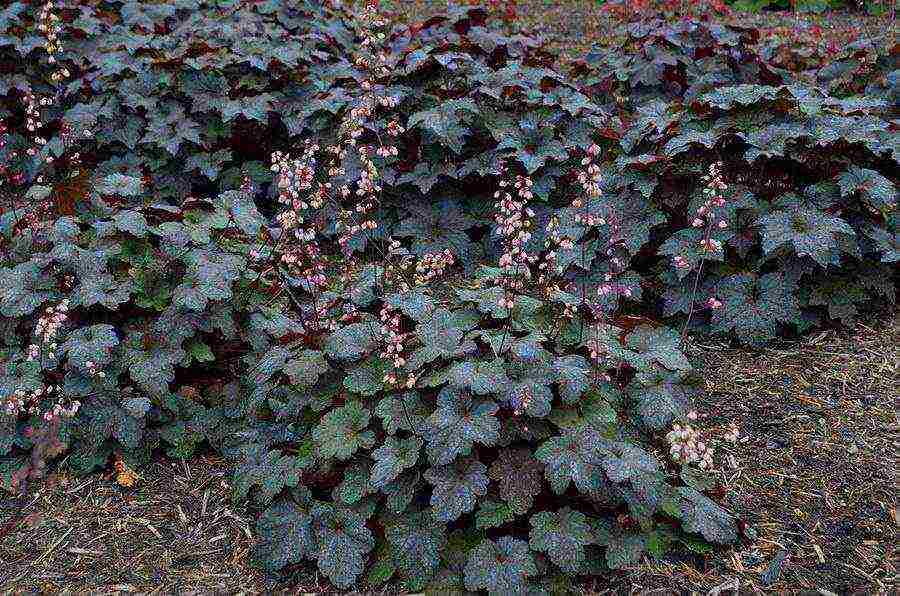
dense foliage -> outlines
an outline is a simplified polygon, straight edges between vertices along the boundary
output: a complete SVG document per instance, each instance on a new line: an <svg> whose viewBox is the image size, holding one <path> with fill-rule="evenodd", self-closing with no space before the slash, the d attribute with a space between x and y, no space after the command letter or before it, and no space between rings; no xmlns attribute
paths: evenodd
<svg viewBox="0 0 900 596"><path fill-rule="evenodd" d="M16 2L0 12L2 83L3 266L0 275L3 345L0 360L0 484L16 490L61 454L74 471L141 466L157 449L185 458L205 444L235 460L234 497L258 510L256 560L270 572L309 560L339 588L399 581L408 589L454 587L507 593L627 565L680 544L697 551L738 539L735 520L706 495L714 453L691 425L690 399L700 383L683 352L681 329L726 334L755 345L832 319L849 323L862 307L894 299L898 256L896 197L897 135L890 114L897 98L897 52L879 56L873 47L849 48L846 58L793 71L758 46L754 33L697 21L629 23L584 59L566 67L535 38L494 28L481 8L458 8L420 24L390 26L371 8L354 12L308 2L174 0L156 3L114 0L57 9Z"/></svg>

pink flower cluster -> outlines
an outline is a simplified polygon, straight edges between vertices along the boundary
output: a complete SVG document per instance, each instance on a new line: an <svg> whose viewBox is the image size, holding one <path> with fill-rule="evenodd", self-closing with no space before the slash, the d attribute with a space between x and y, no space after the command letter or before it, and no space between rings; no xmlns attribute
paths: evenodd
<svg viewBox="0 0 900 596"><path fill-rule="evenodd" d="M48 106L52 103L50 99L46 97L38 99L30 92L26 92L23 96L22 100L25 106L26 128L29 132L34 133L43 126L39 109L40 106ZM35 134L32 140L34 145L25 150L29 156L34 156L38 153L39 148L46 144L47 139L39 135Z"/></svg>
<svg viewBox="0 0 900 596"><path fill-rule="evenodd" d="M548 299L561 290L559 279L563 272L559 266L558 257L558 250L571 250L574 245L573 240L567 236L562 235L560 231L560 225L558 217L554 215L549 220L546 227L547 236L544 243L544 253L538 264L538 274L537 285ZM566 316L570 318L574 315L571 305L566 305Z"/></svg>
<svg viewBox="0 0 900 596"><path fill-rule="evenodd" d="M273 152L271 170L277 174L278 200L287 208L275 217L283 229L283 233L292 237L291 241L278 243L276 249L281 263L291 275L303 281L311 288L319 289L326 284L325 271L325 264L317 239L318 234L314 225L308 224L309 211L323 206L330 183L316 185L315 178L316 154L319 150L319 146L307 141L300 158L294 159L280 152Z"/></svg>
<svg viewBox="0 0 900 596"><path fill-rule="evenodd" d="M37 360L41 354L42 346L46 345L48 349L47 356L50 359L55 358L55 352L58 346L54 340L61 328L68 318L68 313L69 301L67 299L55 306L47 307L44 312L39 318L36 324L34 333L38 343L30 344L27 350L27 359L30 361Z"/></svg>
<svg viewBox="0 0 900 596"><path fill-rule="evenodd" d="M582 169L578 171L577 176L584 192L584 196L576 196L572 203L572 207L577 210L583 207L593 199L600 197L602 193L601 185L602 181L601 169L595 160L600 154L601 148L596 144L592 144L586 151L586 155L581 161ZM584 214L578 213L575 220L588 227L604 225L606 221L591 214Z"/></svg>
<svg viewBox="0 0 900 596"><path fill-rule="evenodd" d="M319 291L326 286L326 258L320 244L325 219L316 211L327 207L335 216L337 239L344 256L341 262L341 279L348 283L360 269L360 263L353 255L353 240L362 234L369 234L378 227L375 215L382 191L378 160L395 158L400 153L392 141L405 131L399 121L388 118L384 131L371 133L384 108L394 109L400 101L387 94L379 81L391 74L388 65L389 57L381 48L387 36L382 31L387 25L375 6L367 6L359 15L361 50L352 62L362 74L360 82L361 95L342 117L337 144L322 147L307 140L298 158L276 151L272 156L271 169L275 174L279 201L285 209L275 216L284 233L273 241L278 262L293 277L301 280L313 297L313 304L297 305L316 321L316 329L334 328L336 320L327 313L343 301L339 299L327 304L319 304ZM399 278L412 264L412 256L401 256L399 266L392 258L393 245L386 258L384 274L377 280L381 283L392 274ZM431 269L445 267L444 257L435 257L419 272L423 275L434 275ZM358 159L359 173L350 177L344 166L352 152ZM404 281L400 284L403 291L408 291L411 283ZM354 316L344 312L343 319ZM369 144L369 137L377 144Z"/></svg>
<svg viewBox="0 0 900 596"><path fill-rule="evenodd" d="M707 252L717 251L721 249L721 242L710 237L714 228L723 229L727 228L728 224L721 211L726 203L724 195L727 186L722 175L722 165L719 161L710 165L709 172L703 178L705 185L703 192L706 200L698 209L692 222L692 227L705 229L704 237L700 242L701 249Z"/></svg>
<svg viewBox="0 0 900 596"><path fill-rule="evenodd" d="M519 390L518 401L514 408L513 413L514 416L520 416L526 411L533 401L533 393L530 387L525 386Z"/></svg>
<svg viewBox="0 0 900 596"><path fill-rule="evenodd" d="M414 387L417 379L413 373L408 373L405 380L401 382L402 370L406 363L404 352L406 348L405 344L410 337L410 334L402 331L402 323L399 311L388 305L384 305L380 312L381 330L385 345L381 355L384 358L391 361L392 369L384 375L383 381L391 386L402 385L409 389Z"/></svg>
<svg viewBox="0 0 900 596"><path fill-rule="evenodd" d="M3 406L3 411L10 416L17 416L24 412L33 415L39 415L46 422L50 422L61 417L73 417L80 408L81 403L75 400L67 404L60 394L61 387L57 385L47 385L30 392L24 389L18 389L6 397ZM53 399L54 397L58 398L55 404L41 414L41 402L46 399Z"/></svg>
<svg viewBox="0 0 900 596"><path fill-rule="evenodd" d="M47 53L47 61L51 64L56 64L56 57L62 50L62 44L59 39L60 23L59 15L54 12L55 4L54 0L47 0L38 14L38 30L44 37L44 49ZM69 70L64 67L55 69L49 77L55 84L69 77Z"/></svg>
<svg viewBox="0 0 900 596"><path fill-rule="evenodd" d="M381 47L387 37L383 31L389 23L380 15L377 5L368 4L359 16L361 43L361 51L354 56L353 62L362 72L364 77L359 86L364 92L357 103L350 110L341 127L342 147L335 148L335 158L339 164L343 161L348 147L355 147L362 165L360 176L355 182L355 190L346 184L338 189L343 201L338 210L339 243L346 256L350 254L349 243L356 234L374 231L378 225L372 217L382 189L378 182L379 172L374 160L375 156L385 159L398 156L399 149L389 142L384 142L378 134L378 147L359 143L372 119L380 108L394 109L400 103L396 97L386 95L377 82L390 75L389 56ZM388 123L386 133L388 138L396 138L405 130L395 119Z"/></svg>
<svg viewBox="0 0 900 596"><path fill-rule="evenodd" d="M674 423L666 438L670 446L669 454L673 461L686 465L695 464L705 471L713 468L713 448L703 441L700 432L689 424ZM697 418L696 412L692 412L687 416L692 420Z"/></svg>
<svg viewBox="0 0 900 596"><path fill-rule="evenodd" d="M501 240L503 251L499 260L501 272L501 286L505 292L498 302L502 308L512 308L515 303L513 291L521 291L530 277L530 265L537 260L537 256L529 254L525 248L532 235L534 211L527 206L533 195L531 190L533 183L530 178L519 175L511 182L504 178L505 169L501 169L500 189L494 193L496 214L495 218L496 226L495 231Z"/></svg>
<svg viewBox="0 0 900 596"><path fill-rule="evenodd" d="M97 364L92 361L86 361L85 364L85 369L89 376L96 377L100 379L105 379L106 374L103 370L99 369Z"/></svg>
<svg viewBox="0 0 900 596"><path fill-rule="evenodd" d="M80 408L80 401L75 400L65 406L61 401L54 404L52 408L43 414L42 418L47 422L52 422L52 421L62 417L70 418L74 416Z"/></svg>
<svg viewBox="0 0 900 596"><path fill-rule="evenodd" d="M48 61L53 65L56 61L55 55L59 53L62 48L58 37L60 29L60 17L54 12L55 4L54 0L48 0L42 7L38 16L38 29L45 39L45 49L48 54Z"/></svg>
<svg viewBox="0 0 900 596"><path fill-rule="evenodd" d="M724 436L724 440L730 443L739 443L737 442L745 443L749 441L749 437L745 436L741 436L737 423L732 422L728 424L728 428Z"/></svg>
<svg viewBox="0 0 900 596"><path fill-rule="evenodd" d="M59 15L54 12L55 4L54 0L48 0L41 8L38 18L38 30L44 37L44 49L47 53L47 61L51 64L56 64L56 57L62 50L62 44L59 39L60 25L60 20ZM53 71L49 78L55 83L58 83L64 79L68 78L70 74L68 69L64 67L60 67Z"/></svg>
<svg viewBox="0 0 900 596"><path fill-rule="evenodd" d="M725 218L723 209L726 203L724 192L728 188L723 176L721 162L714 162L710 167L708 173L702 177L705 184L703 191L705 201L696 211L691 222L693 228L703 228L703 236L699 242L701 252L716 252L722 249L721 242L711 237L714 230L727 228L728 224ZM682 255L676 255L673 259L673 265L679 269L689 269L691 265L689 260Z"/></svg>
<svg viewBox="0 0 900 596"><path fill-rule="evenodd" d="M446 269L454 264L455 260L454 256L448 248L443 251L436 253L429 253L422 256L416 263L414 280L417 285L422 286L443 275Z"/></svg>
<svg viewBox="0 0 900 596"><path fill-rule="evenodd" d="M401 293L405 293L410 290L412 281L409 272L412 268L416 258L394 238L389 238L387 252L384 264L384 279L386 284L390 284L395 290Z"/></svg>
<svg viewBox="0 0 900 596"><path fill-rule="evenodd" d="M320 184L314 193L309 193L316 181L316 154L320 149L319 145L307 140L304 145L300 158L293 158L279 151L274 152L271 156L271 163L270 170L276 174L277 178L278 198L279 202L286 206L299 223L303 222L302 214L306 210L312 208L321 208L324 202L330 187L326 183ZM294 225L285 225L289 228Z"/></svg>

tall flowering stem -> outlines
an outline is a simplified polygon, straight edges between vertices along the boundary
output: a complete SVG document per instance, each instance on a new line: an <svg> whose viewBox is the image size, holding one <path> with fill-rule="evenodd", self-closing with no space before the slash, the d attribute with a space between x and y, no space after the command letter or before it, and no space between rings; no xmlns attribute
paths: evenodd
<svg viewBox="0 0 900 596"><path fill-rule="evenodd" d="M292 158L280 152L273 152L271 170L277 174L278 200L285 208L275 217L281 228L281 234L273 247L273 254L279 267L291 277L299 281L301 285L313 298L311 310L312 328L316 330L331 329L335 324L327 318L319 301L319 294L326 284L324 256L319 242L321 227L320 218L316 217L317 211L323 207L331 183L316 181L317 153L320 149L317 144L307 141L299 158Z"/></svg>
<svg viewBox="0 0 900 596"><path fill-rule="evenodd" d="M725 212L726 199L724 194L728 187L722 175L722 162L715 162L709 166L708 173L702 178L705 184L703 189L704 201L694 215L691 224L694 228L699 228L703 230L703 234L699 244L700 254L713 253L722 249L721 242L711 236L715 231L727 228L728 224ZM695 300L705 259L701 258L694 279L690 302L690 307L681 334L681 340L683 344L695 307ZM714 310L722 307L722 303L715 296L711 296L705 301L705 306ZM674 263L677 268L689 267L689 263L682 256L675 256Z"/></svg>
<svg viewBox="0 0 900 596"><path fill-rule="evenodd" d="M392 141L405 131L398 121L392 119L383 131L372 133L374 120L382 110L396 108L398 101L385 93L379 82L391 74L387 66L388 56L381 47L386 37L383 31L387 25L375 3L366 6L358 16L361 49L352 60L363 76L359 86L363 93L345 114L338 129L337 142L329 147L306 141L298 158L276 151L272 156L272 169L278 176L279 202L286 208L277 216L283 232L274 245L279 267L295 279L313 296L313 314L317 328L331 328L334 324L320 325L326 307L318 304L318 295L326 284L325 261L320 242L324 229L325 214L321 210L327 205L336 215L336 233L342 256L342 278L349 282L359 265L354 256L353 240L362 234L371 239L371 233L378 228L376 209L380 207L382 191L378 161L396 157L399 151ZM359 159L360 172L349 177L345 165L351 152ZM387 261L391 252L376 248Z"/></svg>
<svg viewBox="0 0 900 596"><path fill-rule="evenodd" d="M62 386L51 381L43 383L35 389L18 388L6 397L1 409L8 415L17 416L23 412L40 417L46 424L63 417L70 418L76 414L81 405L79 401L68 401L62 393ZM45 308L35 324L33 341L26 350L26 362L37 364L41 369L55 374L54 365L59 347L58 342L63 328L69 321L69 304L67 299L58 304ZM106 374L94 362L88 361L84 372L89 376L104 379ZM48 400L52 405L47 406Z"/></svg>
<svg viewBox="0 0 900 596"><path fill-rule="evenodd" d="M530 265L537 260L537 255L529 254L525 247L532 235L534 211L527 205L533 197L531 189L534 184L530 178L517 175L511 180L505 178L506 172L504 167L500 172L501 179L499 183L500 188L494 193L496 213L494 217L496 225L495 232L500 238L503 251L499 260L499 266L501 270L500 285L504 293L499 302L499 306L510 309L515 305L515 293L523 290L530 276Z"/></svg>
<svg viewBox="0 0 900 596"><path fill-rule="evenodd" d="M590 314L591 321L590 338L587 343L591 358L596 363L600 363L607 351L600 340L604 327L608 325L609 311L614 308L620 296L631 297L631 290L618 281L618 277L626 267L628 262L617 254L624 239L618 217L610 208L605 218L597 212L603 195L602 185L603 181L602 171L598 161L602 148L595 143L587 148L580 167L575 173L582 192L573 199L571 206L575 222L584 228L581 239L581 255L583 275L588 272L586 251L589 239L602 226L608 226L609 237L604 245L597 247L597 252L602 251L608 259L609 269L604 275L593 296L588 295L586 282L580 285L581 310ZM584 337L584 317L582 317L580 335Z"/></svg>
<svg viewBox="0 0 900 596"><path fill-rule="evenodd" d="M499 188L495 193L495 233L499 236L503 252L499 260L500 274L499 283L502 293L497 305L507 310L508 315L503 338L500 345L501 354L509 330L516 294L522 292L531 276L529 267L537 261L537 255L531 254L526 250L526 246L532 235L534 212L528 205L533 197L532 188L533 182L530 178L519 175L509 179L506 166L501 166Z"/></svg>
<svg viewBox="0 0 900 596"><path fill-rule="evenodd" d="M342 123L340 130L340 144L332 150L337 175L344 175L341 166L349 149L354 149L362 167L354 188L349 184L344 184L337 189L341 199L338 204L339 243L346 258L351 256L350 240L358 233L371 234L378 226L374 213L376 207L380 207L382 187L379 183L380 175L375 158L387 159L398 156L399 150L390 140L384 141L381 134L376 133L376 143L364 143L364 136L367 129L373 128L372 123L381 108L390 110L396 108L399 102L396 98L386 94L379 82L392 74L388 66L389 56L381 46L386 38L384 31L389 22L380 15L378 2L368 2L358 17L361 38L360 49L353 58L353 64L364 74L359 86L363 92ZM389 123L384 136L391 139L400 135L404 130L400 123L394 120Z"/></svg>

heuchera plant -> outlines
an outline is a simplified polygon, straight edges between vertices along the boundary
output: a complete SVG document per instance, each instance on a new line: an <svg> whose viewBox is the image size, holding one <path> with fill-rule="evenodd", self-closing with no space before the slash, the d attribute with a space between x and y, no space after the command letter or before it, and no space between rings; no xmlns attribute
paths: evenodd
<svg viewBox="0 0 900 596"><path fill-rule="evenodd" d="M610 43L567 67L532 36L499 34L483 9L465 7L411 26L388 23L371 4L356 11L311 3L176 0L152 4L119 0L65 7L14 3L0 14L3 96L0 303L0 484L20 490L56 457L80 473L114 464L122 477L160 451L183 459L205 444L234 460L233 497L258 513L255 561L270 572L308 560L341 589L398 581L408 590L451 588L515 593L659 556L677 545L700 551L737 539L735 520L708 496L713 446L694 426L689 398L702 384L682 351L686 330L720 332L754 344L833 318L848 323L874 296L893 301L896 282L896 137L887 118L893 77L873 78L861 96L807 84L762 59L748 33L697 21L625 24Z"/></svg>

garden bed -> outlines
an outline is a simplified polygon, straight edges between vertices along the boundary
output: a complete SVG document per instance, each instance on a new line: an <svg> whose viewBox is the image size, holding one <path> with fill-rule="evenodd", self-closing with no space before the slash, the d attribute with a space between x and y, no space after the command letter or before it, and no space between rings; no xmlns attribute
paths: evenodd
<svg viewBox="0 0 900 596"><path fill-rule="evenodd" d="M3 225L9 245L0 274L3 326L0 486L11 494L0 502L0 585L12 591L260 591L269 589L518 592L751 591L887 592L896 587L894 484L897 376L897 237L896 52L890 28L784 17L753 30L692 18L675 23L650 16L618 28L591 3L521 2L521 23L548 34L550 45L502 27L485 9L448 8L447 15L391 31L372 3L356 14L335 3L211 3L196 11L182 3L84 2L77 10L16 4L2 16L4 69L24 71L3 97L0 148L10 160ZM421 19L444 5L387 5L392 17ZM57 68L57 31L69 45ZM123 71L109 65L115 55L134 60Z"/></svg>
<svg viewBox="0 0 900 596"><path fill-rule="evenodd" d="M709 386L695 405L711 427L735 421L746 441L720 451L719 473L724 489L723 501L748 527L741 545L705 556L669 559L588 581L586 588L595 593L608 593L730 590L738 584L742 594L760 590L778 592L893 593L897 586L895 450L898 427L894 401L900 390L900 316L893 314L850 330L825 332L758 352L704 344L692 348ZM253 592L275 587L309 592L326 591L329 584L307 566L273 584L248 561L252 522L230 503L228 462L209 456L186 461L160 460L144 471L134 490L122 489L112 477L53 475L25 497L3 500L0 511L0 589L21 592L97 591L104 592L155 591L162 593L198 591Z"/></svg>

